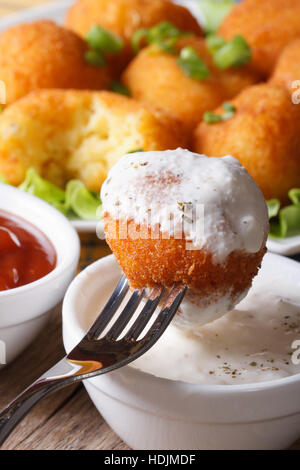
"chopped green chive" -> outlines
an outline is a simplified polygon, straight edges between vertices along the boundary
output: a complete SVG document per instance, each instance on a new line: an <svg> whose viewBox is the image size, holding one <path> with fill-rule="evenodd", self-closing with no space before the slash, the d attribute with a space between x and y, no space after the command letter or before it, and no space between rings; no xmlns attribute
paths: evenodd
<svg viewBox="0 0 300 470"><path fill-rule="evenodd" d="M104 67L106 64L106 59L103 53L99 51L94 50L90 50L85 53L85 59L88 64L94 66L100 67Z"/></svg>
<svg viewBox="0 0 300 470"><path fill-rule="evenodd" d="M144 152L145 151L141 148L137 148L139 149L135 149L133 150L128 152L128 154L131 154L140 152Z"/></svg>
<svg viewBox="0 0 300 470"><path fill-rule="evenodd" d="M225 39L220 36L212 34L213 35L208 35L205 40L207 48L212 53L210 54L215 54L219 49L223 47L226 43Z"/></svg>
<svg viewBox="0 0 300 470"><path fill-rule="evenodd" d="M226 112L222 114L216 114L212 112L209 111L204 113L203 118L204 122L208 124L212 124L220 122L225 121L233 117L236 111L236 107L231 104L232 103L224 102L222 106L223 108Z"/></svg>
<svg viewBox="0 0 300 470"><path fill-rule="evenodd" d="M222 121L225 121L231 119L234 115L235 113L230 111L228 112L227 112L223 114L222 115Z"/></svg>
<svg viewBox="0 0 300 470"><path fill-rule="evenodd" d="M179 58L177 59L177 63L179 66L188 77L199 80L204 80L208 78L210 74L210 71L199 56L194 48L190 46L181 49Z"/></svg>
<svg viewBox="0 0 300 470"><path fill-rule="evenodd" d="M149 29L149 39L150 43L156 42L158 40L164 40L173 38L177 39L185 35L185 33L176 27L170 22L164 21L166 22L162 22L155 26Z"/></svg>
<svg viewBox="0 0 300 470"><path fill-rule="evenodd" d="M220 69L224 70L231 67L239 67L245 65L251 61L251 50L246 41L242 36L238 35L221 47L213 54L213 58L214 62Z"/></svg>
<svg viewBox="0 0 300 470"><path fill-rule="evenodd" d="M122 94L126 96L130 96L130 91L125 85L120 82L116 81L113 81L110 86L111 91L113 91L116 93Z"/></svg>
<svg viewBox="0 0 300 470"><path fill-rule="evenodd" d="M154 43L163 51L169 54L177 54L177 50L175 46L177 41L177 39L175 38L169 38L171 39L162 40L158 40Z"/></svg>
<svg viewBox="0 0 300 470"><path fill-rule="evenodd" d="M212 33L216 31L223 20L228 14L235 4L234 0L198 0L198 4L204 19L204 29L207 34Z"/></svg>
<svg viewBox="0 0 300 470"><path fill-rule="evenodd" d="M114 54L118 54L122 50L124 46L124 42L121 38L116 35L97 25L94 25L86 35L86 40L92 50Z"/></svg>
<svg viewBox="0 0 300 470"><path fill-rule="evenodd" d="M140 51L141 45L144 41L147 45L148 43L149 30L146 28L141 28L134 33L131 39L132 48L136 54Z"/></svg>
<svg viewBox="0 0 300 470"><path fill-rule="evenodd" d="M218 115L212 112L209 111L204 113L203 118L204 122L208 124L212 124L220 122L223 120L221 115Z"/></svg>
<svg viewBox="0 0 300 470"><path fill-rule="evenodd" d="M225 110L229 112L233 112L233 114L236 110L236 107L231 104L232 103L224 102L222 106L224 110Z"/></svg>
<svg viewBox="0 0 300 470"><path fill-rule="evenodd" d="M186 36L191 34L182 31L169 22L165 21L158 24L150 28L142 28L136 31L133 35L131 41L132 47L135 53L139 52L142 45L145 44L145 45L156 44L164 51L171 54L176 54L176 50L175 45L177 40L182 37Z"/></svg>

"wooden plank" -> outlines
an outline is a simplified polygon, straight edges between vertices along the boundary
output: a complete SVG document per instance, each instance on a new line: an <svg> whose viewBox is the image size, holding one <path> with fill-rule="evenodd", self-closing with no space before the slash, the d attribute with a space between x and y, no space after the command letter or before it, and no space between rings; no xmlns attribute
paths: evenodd
<svg viewBox="0 0 300 470"><path fill-rule="evenodd" d="M108 426L98 412L91 402L84 388L80 387L70 399L63 406L38 428L32 434L28 436L25 442L22 442L15 447L16 450L102 450L109 450L113 449L124 450L127 448Z"/></svg>
<svg viewBox="0 0 300 470"><path fill-rule="evenodd" d="M3 450L22 449L32 450L39 449L123 449L127 448L103 420L91 402L83 386L76 385L55 393L40 403L19 425L3 446ZM1 370L0 375L0 409L4 406L33 381L54 364L65 354L61 338L61 311L59 307L53 315L49 324L44 330L40 336L13 364Z"/></svg>

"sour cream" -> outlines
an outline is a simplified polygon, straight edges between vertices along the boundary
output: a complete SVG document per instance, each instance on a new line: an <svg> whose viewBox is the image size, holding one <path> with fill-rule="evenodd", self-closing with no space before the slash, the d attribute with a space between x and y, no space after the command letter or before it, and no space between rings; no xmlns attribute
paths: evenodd
<svg viewBox="0 0 300 470"><path fill-rule="evenodd" d="M137 224L146 225L154 230L159 223L161 233L175 237L183 231L186 239L190 244L190 249L200 249L204 247L210 252L215 263L223 263L232 251L243 251L247 253L257 253L265 243L269 227L267 209L262 193L248 173L234 157L230 156L219 158L208 157L180 149L157 152L142 152L126 155L111 169L101 191L104 213L109 213L113 219L133 220Z"/></svg>
<svg viewBox="0 0 300 470"><path fill-rule="evenodd" d="M244 384L268 381L281 378L300 373L300 365L293 364L292 357L293 352L292 345L295 340L300 340L300 279L292 280L278 269L274 274L274 267L271 256L267 255L263 263L263 268L255 279L248 295L236 308L219 319L201 327L193 333L177 327L173 324L169 327L157 344L146 354L134 362L132 366L145 372L164 378L198 384ZM197 314L202 315L199 310Z"/></svg>

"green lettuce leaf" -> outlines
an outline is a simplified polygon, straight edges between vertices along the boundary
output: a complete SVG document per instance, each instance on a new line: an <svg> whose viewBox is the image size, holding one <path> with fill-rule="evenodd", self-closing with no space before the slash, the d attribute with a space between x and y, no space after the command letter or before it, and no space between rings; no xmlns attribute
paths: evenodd
<svg viewBox="0 0 300 470"><path fill-rule="evenodd" d="M8 184L7 180L0 174L0 183Z"/></svg>
<svg viewBox="0 0 300 470"><path fill-rule="evenodd" d="M277 199L272 199L266 202L267 204L269 219L270 219L277 216L279 212L280 208L280 201Z"/></svg>
<svg viewBox="0 0 300 470"><path fill-rule="evenodd" d="M295 189L291 189L288 194L289 196L289 197L295 206L300 207L300 188L293 188Z"/></svg>
<svg viewBox="0 0 300 470"><path fill-rule="evenodd" d="M269 200L267 203L270 221L270 231L269 235L273 238L282 238L295 236L300 234L300 189L294 188L289 191L289 197L293 204L280 209L280 201L276 199Z"/></svg>
<svg viewBox="0 0 300 470"><path fill-rule="evenodd" d="M78 218L86 220L99 220L101 217L101 203L100 199L96 193L88 190L82 182L78 180L72 180L67 184L66 191L63 190L54 184L46 180L39 176L35 169L31 168L27 171L25 180L18 188L22 190L42 199L53 206L70 219Z"/></svg>
<svg viewBox="0 0 300 470"><path fill-rule="evenodd" d="M84 184L79 180L72 180L67 184L66 191L66 200L65 205L68 210L72 210L76 215L82 219L87 220L99 220L101 217L100 213L101 207L101 202L99 197L93 192L88 191Z"/></svg>
<svg viewBox="0 0 300 470"><path fill-rule="evenodd" d="M236 1L232 0L199 0L198 3L204 19L204 28L206 33L209 34L214 33L233 7Z"/></svg>

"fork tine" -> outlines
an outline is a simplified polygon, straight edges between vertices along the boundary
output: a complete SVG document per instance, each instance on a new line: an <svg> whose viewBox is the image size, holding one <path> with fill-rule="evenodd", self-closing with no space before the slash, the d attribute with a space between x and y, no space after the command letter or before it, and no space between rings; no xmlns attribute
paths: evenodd
<svg viewBox="0 0 300 470"><path fill-rule="evenodd" d="M127 280L123 274L120 280L110 298L105 306L99 315L87 334L87 339L92 340L99 337L111 320L121 304L129 288Z"/></svg>
<svg viewBox="0 0 300 470"><path fill-rule="evenodd" d="M106 339L111 340L116 340L120 335L124 329L127 325L134 314L145 294L144 290L141 292L136 290L132 295L118 318L105 336Z"/></svg>
<svg viewBox="0 0 300 470"><path fill-rule="evenodd" d="M165 292L165 288L161 288L153 299L151 294L150 298L147 301L140 314L130 329L124 337L124 340L131 341L137 339L144 329L150 320ZM154 293L153 290L152 295Z"/></svg>
<svg viewBox="0 0 300 470"><path fill-rule="evenodd" d="M178 293L178 286L174 286L171 290L167 299L164 307L159 314L152 326L142 340L144 342L147 344L147 349L150 349L155 342L160 338L168 326L171 322L177 311L185 295L188 286L183 287Z"/></svg>

